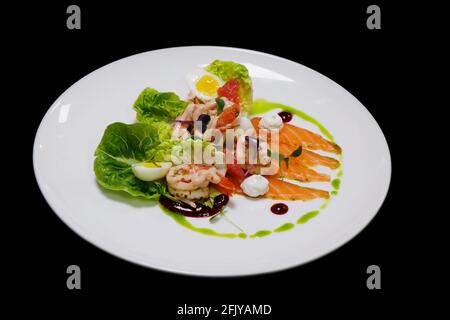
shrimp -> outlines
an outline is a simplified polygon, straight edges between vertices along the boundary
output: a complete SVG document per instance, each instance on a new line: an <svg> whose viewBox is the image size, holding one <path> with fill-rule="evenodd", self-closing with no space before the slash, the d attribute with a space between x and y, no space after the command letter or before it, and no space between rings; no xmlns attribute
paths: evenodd
<svg viewBox="0 0 450 320"><path fill-rule="evenodd" d="M193 126L193 121L196 121L199 117L199 116L203 114L207 114L211 116L215 116L216 112L216 104L213 100L213 102L207 102L206 104L200 103L190 103L183 112L183 113L176 118L176 123L173 129L173 138L177 140L181 140L190 137L189 126L189 122L191 122Z"/></svg>
<svg viewBox="0 0 450 320"><path fill-rule="evenodd" d="M189 122L192 121L192 114L197 107L198 105L194 103L190 103L185 109L182 114L177 117L175 121L175 124L173 128L172 138L178 140L187 139L190 135L188 127L189 127Z"/></svg>
<svg viewBox="0 0 450 320"><path fill-rule="evenodd" d="M194 207L195 207L195 203L191 200L203 199L208 197L210 193L209 186L209 182L216 184L220 182L222 177L218 172L217 167L193 164L182 164L171 168L166 176L169 192L176 197Z"/></svg>
<svg viewBox="0 0 450 320"><path fill-rule="evenodd" d="M212 101L205 104L202 104L204 103L198 104L192 103L188 105L181 115L176 118L176 120L183 121L196 121L202 113L203 114L207 114L211 116L216 114L216 102Z"/></svg>

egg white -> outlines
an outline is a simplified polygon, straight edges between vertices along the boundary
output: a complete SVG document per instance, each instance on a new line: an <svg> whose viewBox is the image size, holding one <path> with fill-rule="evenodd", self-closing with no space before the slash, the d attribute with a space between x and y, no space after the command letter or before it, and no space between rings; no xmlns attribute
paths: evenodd
<svg viewBox="0 0 450 320"><path fill-rule="evenodd" d="M132 166L132 170L136 177L141 180L146 181L152 181L160 179L164 177L168 172L172 165L172 163L170 162L157 162L158 167L147 167L142 164L144 163L139 163Z"/></svg>

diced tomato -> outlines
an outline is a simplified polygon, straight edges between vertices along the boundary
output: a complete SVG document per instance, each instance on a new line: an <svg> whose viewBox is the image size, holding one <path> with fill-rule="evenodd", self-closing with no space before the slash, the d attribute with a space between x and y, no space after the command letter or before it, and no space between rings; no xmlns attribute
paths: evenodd
<svg viewBox="0 0 450 320"><path fill-rule="evenodd" d="M239 181L239 185L245 178L244 172L239 164L227 164L227 175L228 175L234 178L233 180L235 181Z"/></svg>
<svg viewBox="0 0 450 320"><path fill-rule="evenodd" d="M231 79L226 82L223 86L219 88L217 92L219 97L225 97L234 103L239 105L240 101L239 96L239 91L240 85L239 81L235 79Z"/></svg>
<svg viewBox="0 0 450 320"><path fill-rule="evenodd" d="M230 124L238 117L240 112L238 107L233 105L227 108L221 113L220 113L216 123L216 128L222 128L229 124Z"/></svg>
<svg viewBox="0 0 450 320"><path fill-rule="evenodd" d="M236 189L234 184L228 178L224 177L223 176L218 184L214 184L214 187L220 192L229 196L233 194L235 190Z"/></svg>

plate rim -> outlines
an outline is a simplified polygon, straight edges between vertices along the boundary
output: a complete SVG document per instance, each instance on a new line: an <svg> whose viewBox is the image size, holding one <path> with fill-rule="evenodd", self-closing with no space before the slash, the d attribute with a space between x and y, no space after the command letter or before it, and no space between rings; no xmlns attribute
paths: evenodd
<svg viewBox="0 0 450 320"><path fill-rule="evenodd" d="M379 124L370 112L353 94L329 77L313 69L298 62L266 52L242 48L223 46L194 45L192 46L176 46L145 51L133 54L110 62L88 73L76 81L63 91L55 100L46 111L37 128L33 144L33 150L32 155L34 176L40 191L45 200L53 212L69 229L85 241L99 249L115 257L142 267L169 273L200 277L238 277L253 276L274 273L296 268L321 258L332 253L357 237L372 221L379 212L386 199L389 192L392 178L392 160L388 142ZM43 178L39 177L37 166L37 146L41 131L41 129L55 106L69 90L82 80L107 67L110 65L132 57L150 53L174 50L193 49L213 49L242 52L263 56L297 65L307 69L338 86L340 90L343 90L358 102L366 114L374 123L381 136L387 159L387 180L386 187L379 199L376 210L366 219L354 227L354 231L337 242L333 249L317 254L313 255L309 258L301 262L292 264L282 267L273 267L269 270L265 271L255 271L239 273L200 273L179 268L173 266L169 267L155 263L149 264L144 262L144 260L136 256L130 251L123 255L116 253L102 245L104 240L99 244L99 238L93 240L90 235L82 234L82 228L75 222L67 216L65 216L56 209L44 187ZM117 252L123 251L119 249Z"/></svg>

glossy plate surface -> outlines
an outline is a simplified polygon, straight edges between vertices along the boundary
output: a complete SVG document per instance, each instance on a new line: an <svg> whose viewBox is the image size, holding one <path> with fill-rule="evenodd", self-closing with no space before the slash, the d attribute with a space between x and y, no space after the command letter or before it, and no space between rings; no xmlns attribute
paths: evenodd
<svg viewBox="0 0 450 320"><path fill-rule="evenodd" d="M58 216L79 235L100 248L123 259L153 268L186 274L218 276L245 275L276 271L305 263L330 252L351 239L361 231L377 213L388 191L391 172L390 155L386 141L377 123L361 103L347 91L328 78L300 64L267 54L240 49L213 47L180 47L142 53L109 64L91 73L77 82L59 97L44 117L36 135L33 158L36 178L45 198ZM320 214L304 224L295 224L301 215L321 206L320 200L309 202L286 202L289 206L289 213L279 217L270 213L271 200L251 200L237 196L233 197L226 214L248 234L264 229L273 229L285 223L294 222L296 228L261 238L232 239L203 235L183 227L159 209L156 203L130 197L125 194L103 190L96 183L93 168L94 152L107 125L113 122L134 123L135 115L132 105L142 89L149 86L161 91L173 91L185 99L188 90L184 76L194 69L208 64L215 59L230 60L247 65L253 80L255 98L262 98L296 107L317 119L330 131L343 150L343 174L339 191ZM220 232L239 232L223 219L213 226ZM319 132L311 124L295 117L292 123ZM193 221L198 226L208 226L209 221ZM312 187L322 187L320 183Z"/></svg>

